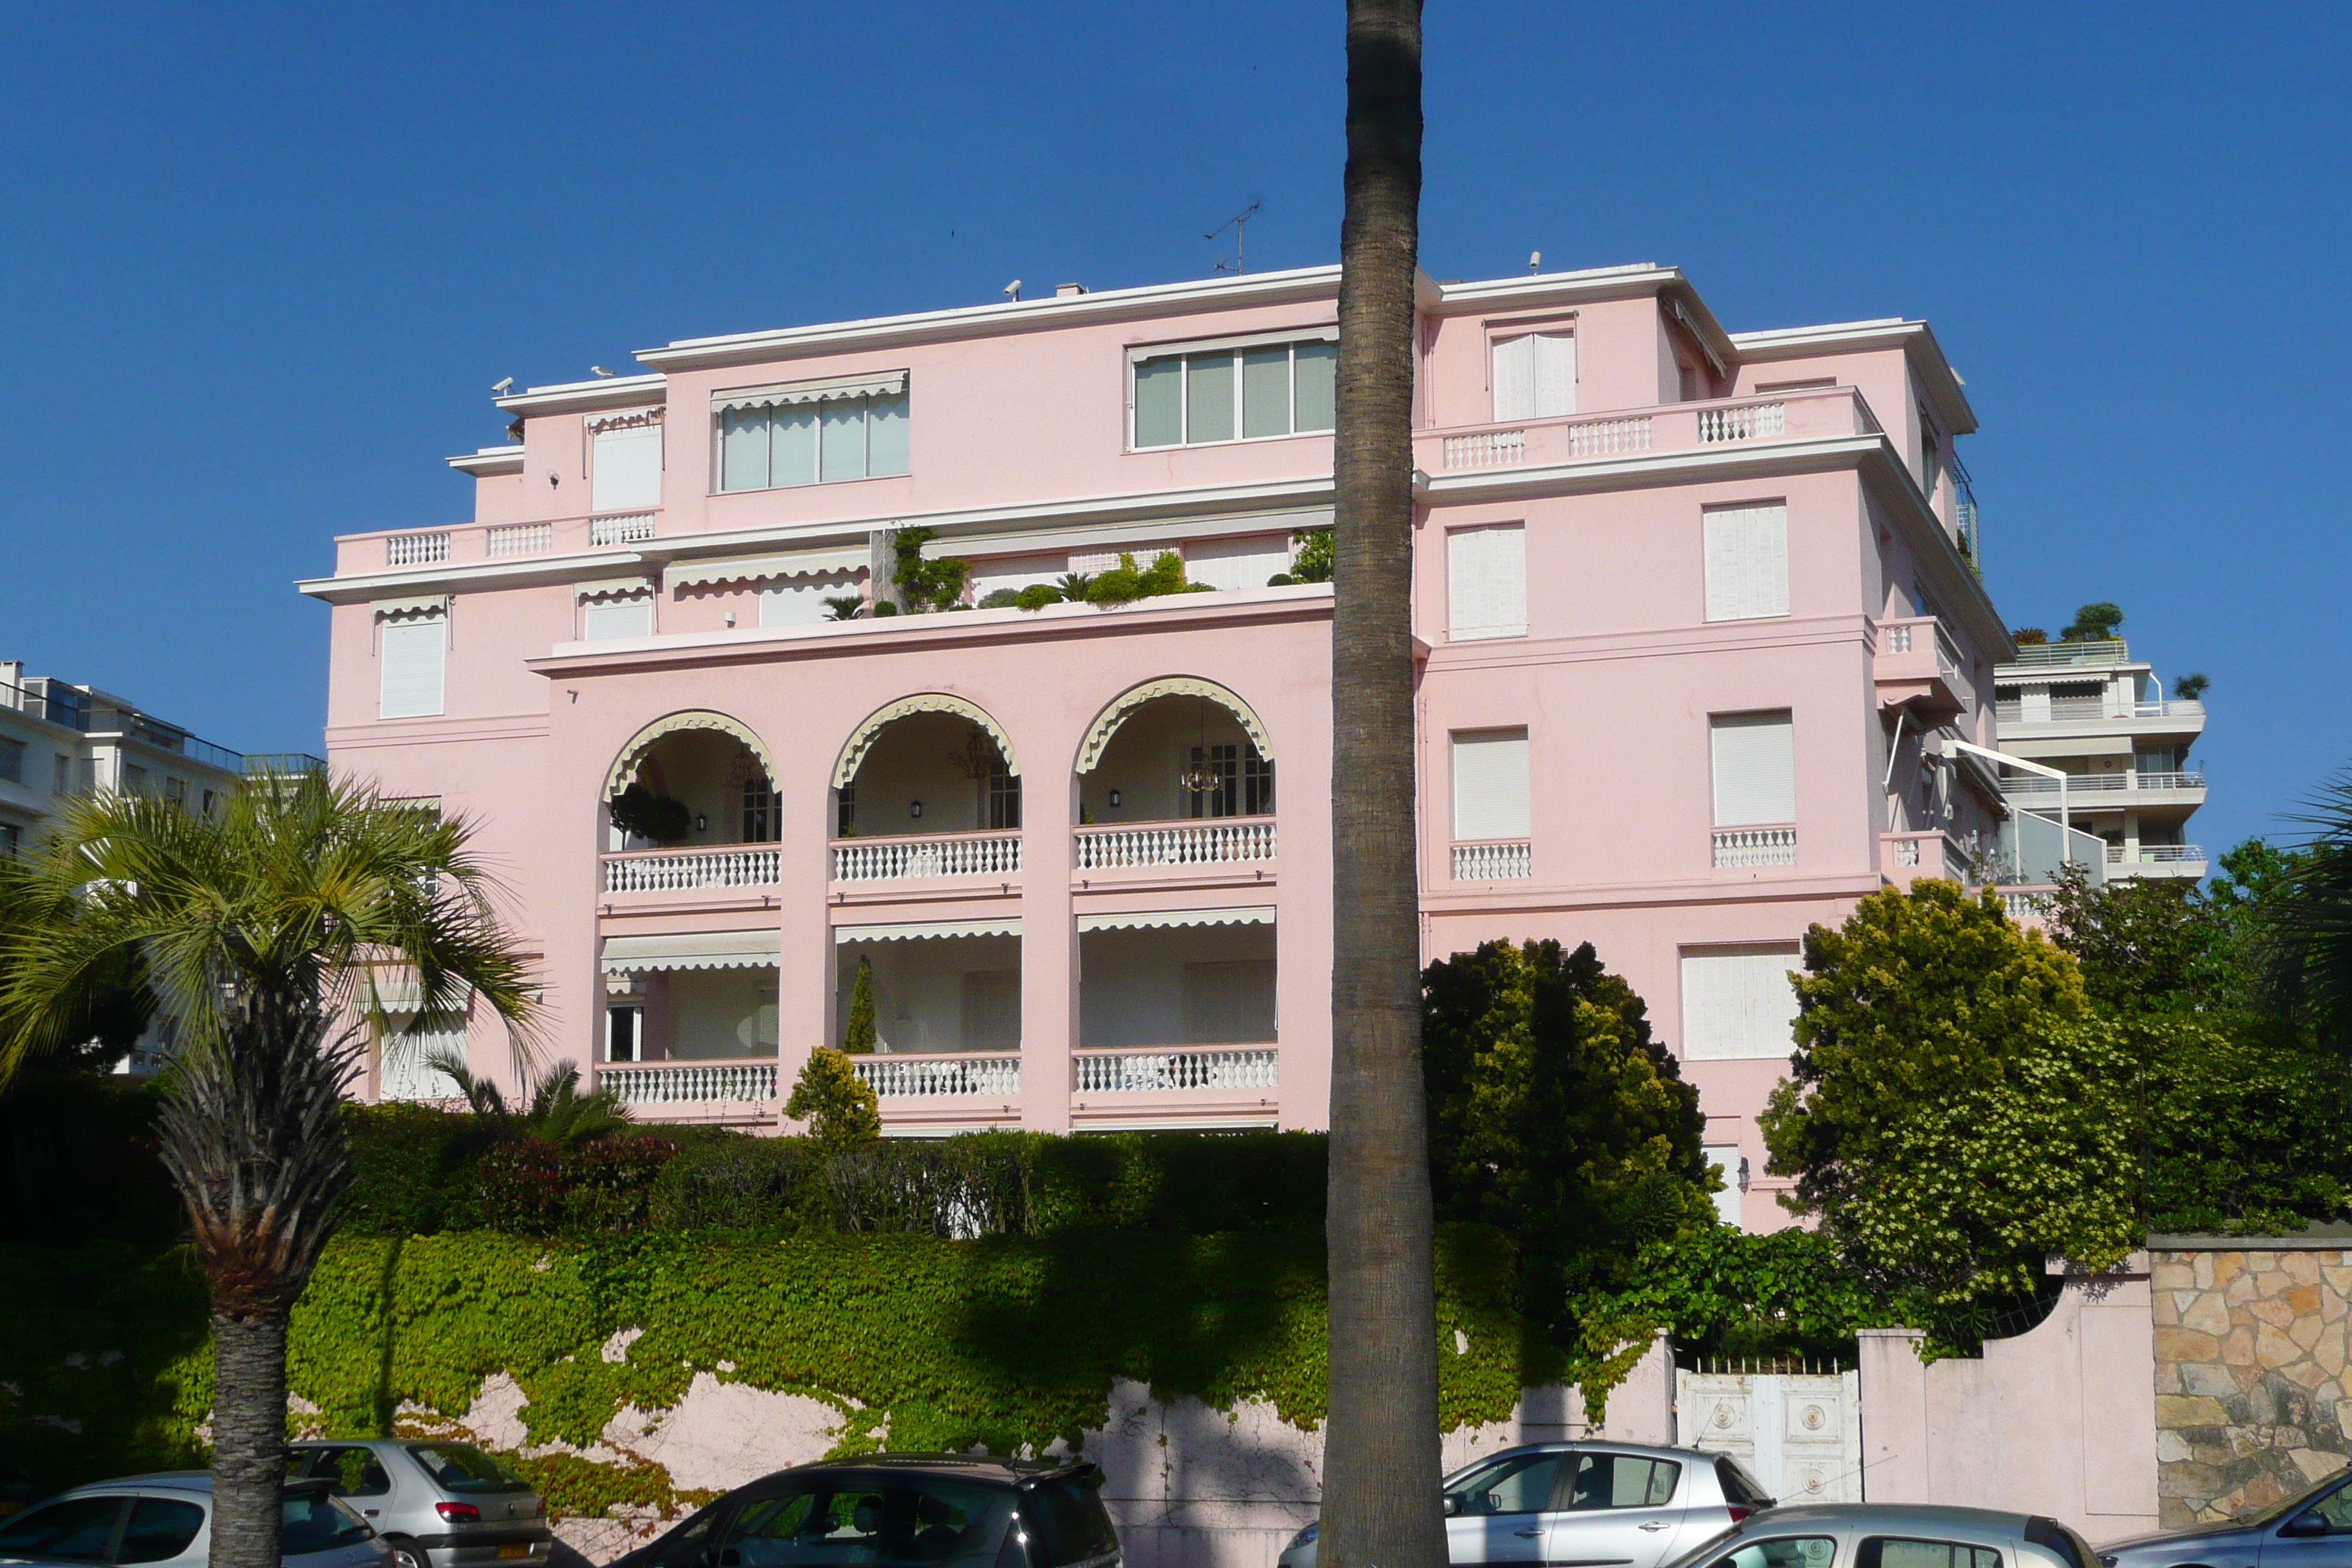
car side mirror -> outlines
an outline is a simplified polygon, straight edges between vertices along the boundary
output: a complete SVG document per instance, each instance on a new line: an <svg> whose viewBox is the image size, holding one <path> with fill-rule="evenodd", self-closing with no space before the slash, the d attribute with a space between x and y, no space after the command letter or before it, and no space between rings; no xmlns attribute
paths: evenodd
<svg viewBox="0 0 2352 1568"><path fill-rule="evenodd" d="M1443 1512L1447 1518L1460 1515L1462 1511L1462 1499L1457 1495L1446 1495L1443 1501Z"/></svg>
<svg viewBox="0 0 2352 1568"><path fill-rule="evenodd" d="M2290 1520L2278 1530L2280 1537L2299 1538L2323 1536L2329 1533L2329 1523L2317 1513L2306 1511Z"/></svg>

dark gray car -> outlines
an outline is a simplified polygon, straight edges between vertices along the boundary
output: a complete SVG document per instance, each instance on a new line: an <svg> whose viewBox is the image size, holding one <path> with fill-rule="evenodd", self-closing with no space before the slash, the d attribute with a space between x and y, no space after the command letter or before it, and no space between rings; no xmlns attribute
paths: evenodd
<svg viewBox="0 0 2352 1568"><path fill-rule="evenodd" d="M2352 1475L2338 1474L2263 1510L2230 1521L2120 1541L2098 1549L2104 1568L2352 1568Z"/></svg>

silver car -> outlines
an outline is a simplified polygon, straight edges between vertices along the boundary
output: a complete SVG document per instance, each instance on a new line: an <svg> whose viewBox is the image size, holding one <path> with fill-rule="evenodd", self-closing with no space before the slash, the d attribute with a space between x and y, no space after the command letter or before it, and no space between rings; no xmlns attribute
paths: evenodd
<svg viewBox="0 0 2352 1568"><path fill-rule="evenodd" d="M208 1560L213 1479L208 1472L175 1472L137 1476L75 1488L9 1519L0 1530L0 1563L147 1565L156 1568L203 1568ZM394 1568L393 1556L365 1521L320 1486L294 1486L288 1489L281 1512L281 1551L286 1568Z"/></svg>
<svg viewBox="0 0 2352 1568"><path fill-rule="evenodd" d="M2273 1505L2229 1521L2116 1542L2100 1548L2100 1559L2105 1568L2352 1568L2352 1477L2341 1472Z"/></svg>
<svg viewBox="0 0 2352 1568"><path fill-rule="evenodd" d="M1685 1552L1669 1568L2100 1568L2097 1560L2079 1535L2052 1518L1975 1509L1923 1505L1823 1503L1775 1508L1750 1516L1724 1532Z"/></svg>
<svg viewBox="0 0 2352 1568"><path fill-rule="evenodd" d="M477 1447L461 1442L394 1438L305 1440L289 1445L289 1479L320 1479L380 1532L404 1568L544 1568L553 1542L541 1500L529 1483Z"/></svg>
<svg viewBox="0 0 2352 1568"><path fill-rule="evenodd" d="M1774 1500L1735 1460L1694 1450L1601 1442L1537 1444L1504 1450L1454 1472L1443 1482L1450 1562L1456 1564L1575 1564L1581 1568L1654 1568L1679 1551L1715 1536ZM1314 1568L1319 1524L1308 1524L1279 1555L1280 1568Z"/></svg>

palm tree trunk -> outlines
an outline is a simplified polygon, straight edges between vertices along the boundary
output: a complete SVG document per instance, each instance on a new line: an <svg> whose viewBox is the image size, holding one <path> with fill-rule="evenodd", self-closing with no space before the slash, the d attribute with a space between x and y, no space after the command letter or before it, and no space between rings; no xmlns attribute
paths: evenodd
<svg viewBox="0 0 2352 1568"><path fill-rule="evenodd" d="M289 1310L282 1307L241 1313L215 1308L211 1317L215 1350L215 1387L213 1417L213 1504L209 1568L277 1568L280 1562L281 1506L286 1461L286 1347Z"/></svg>
<svg viewBox="0 0 2352 1568"><path fill-rule="evenodd" d="M1328 1417L1320 1552L1327 1568L1442 1568L1447 1554L1440 1500L1433 1233L1422 1069L1410 602L1413 511L1412 429L1422 118L1420 0L1349 0L1347 30L1349 73L1335 469L1333 1066L1328 1236L1329 1283Z"/></svg>

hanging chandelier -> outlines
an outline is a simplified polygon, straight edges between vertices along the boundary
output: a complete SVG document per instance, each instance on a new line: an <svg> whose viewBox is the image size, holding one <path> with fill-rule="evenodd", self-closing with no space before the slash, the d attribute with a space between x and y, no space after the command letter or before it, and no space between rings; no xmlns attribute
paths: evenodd
<svg viewBox="0 0 2352 1568"><path fill-rule="evenodd" d="M1217 795L1223 789L1225 782L1223 773L1214 766L1210 755L1205 734L1206 701L1200 702L1200 742L1192 763L1179 776L1179 785L1188 792L1206 795Z"/></svg>

